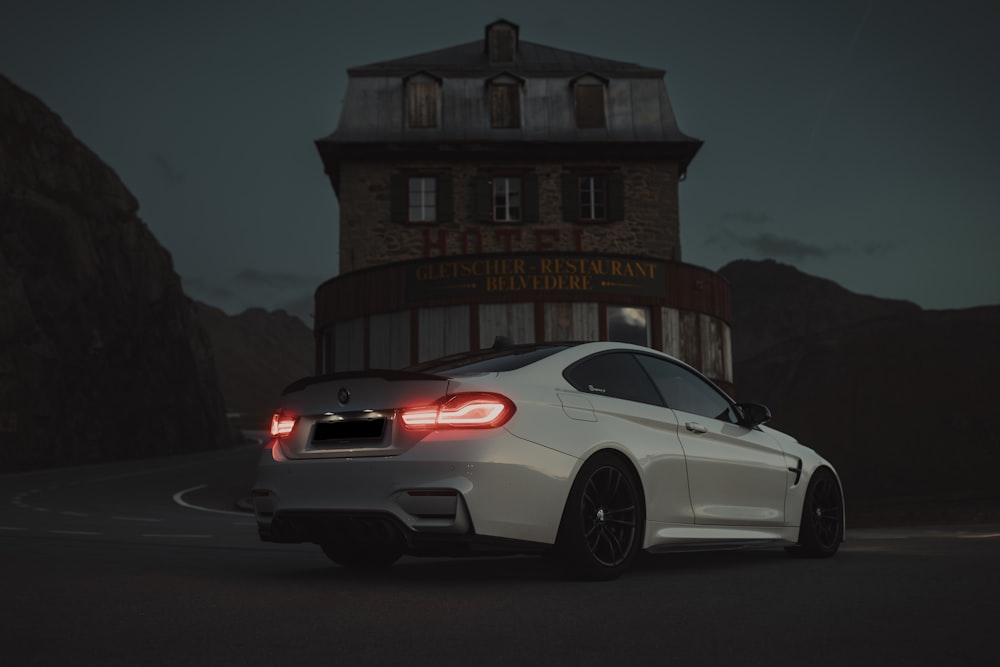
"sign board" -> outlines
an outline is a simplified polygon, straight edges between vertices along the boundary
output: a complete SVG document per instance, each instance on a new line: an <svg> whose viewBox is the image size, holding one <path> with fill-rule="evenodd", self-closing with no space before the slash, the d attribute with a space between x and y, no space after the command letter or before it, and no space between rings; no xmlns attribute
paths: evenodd
<svg viewBox="0 0 1000 667"><path fill-rule="evenodd" d="M663 298L666 290L664 263L653 259L560 253L556 254L534 254L439 258L412 263L407 267L406 294L408 300L426 300L446 298L517 294L527 296L561 292L630 295Z"/></svg>

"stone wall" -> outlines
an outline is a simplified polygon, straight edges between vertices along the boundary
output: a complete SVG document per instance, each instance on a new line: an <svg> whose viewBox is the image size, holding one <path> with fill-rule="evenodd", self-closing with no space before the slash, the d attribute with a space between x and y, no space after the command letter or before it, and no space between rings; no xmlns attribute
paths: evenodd
<svg viewBox="0 0 1000 667"><path fill-rule="evenodd" d="M340 200L340 273L389 262L443 255L543 251L574 251L646 256L666 260L680 261L678 202L678 166L676 162L590 162L578 164L563 161L522 165L495 163L404 162L389 164L374 162L346 161L341 165ZM480 170L513 167L529 167L539 180L539 223L479 223L475 214L475 181ZM564 173L583 165L589 169L615 169L624 176L624 220L616 222L571 222L563 220L561 180ZM440 223L397 223L391 221L391 176L409 169L448 171L453 183L454 220Z"/></svg>

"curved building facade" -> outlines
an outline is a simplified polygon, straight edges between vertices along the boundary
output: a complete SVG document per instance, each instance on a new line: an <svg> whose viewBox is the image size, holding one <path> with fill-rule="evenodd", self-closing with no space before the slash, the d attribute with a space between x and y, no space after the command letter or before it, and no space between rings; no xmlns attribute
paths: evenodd
<svg viewBox="0 0 1000 667"><path fill-rule="evenodd" d="M402 367L449 353L489 347L498 334L523 342L570 340L620 340L647 345L677 355L732 391L729 287L717 273L681 262L677 189L701 143L679 131L666 91L663 71L521 41L517 25L501 20L486 26L484 39L425 54L353 68L337 131L316 143L340 203L340 275L323 283L316 291L317 370L321 372Z"/></svg>

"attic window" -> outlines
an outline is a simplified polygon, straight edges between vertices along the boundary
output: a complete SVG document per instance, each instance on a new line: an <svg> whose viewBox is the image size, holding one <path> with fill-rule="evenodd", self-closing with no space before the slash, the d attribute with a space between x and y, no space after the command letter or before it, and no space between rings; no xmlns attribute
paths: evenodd
<svg viewBox="0 0 1000 667"><path fill-rule="evenodd" d="M513 63L516 50L515 44L516 34L513 26L506 24L496 24L489 28L489 55L491 63Z"/></svg>
<svg viewBox="0 0 1000 667"><path fill-rule="evenodd" d="M575 87L575 104L577 128L585 129L606 127L604 95L604 85L599 83L578 83Z"/></svg>
<svg viewBox="0 0 1000 667"><path fill-rule="evenodd" d="M422 75L410 78L407 82L407 93L408 127L413 128L438 128L438 100L440 92L440 82L428 76Z"/></svg>
<svg viewBox="0 0 1000 667"><path fill-rule="evenodd" d="M504 81L497 81L490 84L490 94L491 128L517 128L521 127L520 93L521 89L520 83L512 83Z"/></svg>

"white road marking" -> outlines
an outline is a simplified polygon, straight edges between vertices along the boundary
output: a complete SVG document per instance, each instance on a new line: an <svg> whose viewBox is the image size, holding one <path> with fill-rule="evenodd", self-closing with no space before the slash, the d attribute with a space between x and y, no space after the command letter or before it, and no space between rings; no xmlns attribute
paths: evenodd
<svg viewBox="0 0 1000 667"><path fill-rule="evenodd" d="M204 534L171 534L149 533L144 533L141 537L152 538L212 538L212 535Z"/></svg>
<svg viewBox="0 0 1000 667"><path fill-rule="evenodd" d="M208 484L202 484L197 486L186 489L173 494L173 498L174 502L183 507L196 510L213 513L236 516L247 517L246 513L240 512L221 510L203 507L186 502L182 497L190 492L205 488Z"/></svg>
<svg viewBox="0 0 1000 667"><path fill-rule="evenodd" d="M15 531L22 531L26 530L26 529L22 527L4 526L0 526L0 530Z"/></svg>
<svg viewBox="0 0 1000 667"><path fill-rule="evenodd" d="M125 521L142 522L153 522L157 523L162 522L162 519L156 518L135 517L123 516L113 516L112 519L117 520Z"/></svg>
<svg viewBox="0 0 1000 667"><path fill-rule="evenodd" d="M104 533L93 531L62 530L49 530L48 532L53 534L74 535L89 535L93 536L97 535L101 535Z"/></svg>

